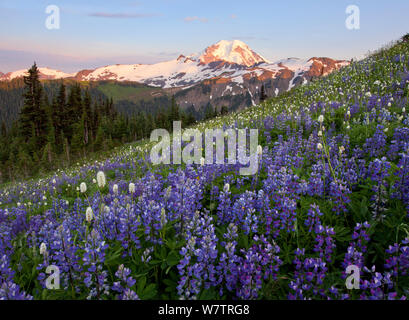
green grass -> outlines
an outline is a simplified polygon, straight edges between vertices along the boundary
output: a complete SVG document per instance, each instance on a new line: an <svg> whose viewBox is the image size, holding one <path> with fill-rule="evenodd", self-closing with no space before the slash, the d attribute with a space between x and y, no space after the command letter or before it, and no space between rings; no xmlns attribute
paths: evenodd
<svg viewBox="0 0 409 320"><path fill-rule="evenodd" d="M122 100L128 100L134 102L136 102L142 99L146 101L154 99L154 94L165 94L163 90L159 88L150 88L152 87L130 85L115 83L103 83L96 88L102 92L105 96L112 97L113 101L116 102Z"/></svg>

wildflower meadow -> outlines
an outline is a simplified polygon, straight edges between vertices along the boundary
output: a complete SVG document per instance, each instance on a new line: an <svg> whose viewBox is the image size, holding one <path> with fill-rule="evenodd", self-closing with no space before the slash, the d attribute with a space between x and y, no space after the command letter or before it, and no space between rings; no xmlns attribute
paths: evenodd
<svg viewBox="0 0 409 320"><path fill-rule="evenodd" d="M293 89L254 107L199 123L195 128L203 132L208 128L219 128L223 130L258 129L258 142L255 154L258 170L252 175L239 174L243 164L213 163L152 164L149 155L154 143L144 140L118 148L108 159L101 156L32 180L9 183L0 187L0 299L193 300L287 300L369 300L408 299L409 289L409 42L399 41L325 77ZM348 285L351 266L357 267L353 287ZM199 151L204 158L204 148Z"/></svg>

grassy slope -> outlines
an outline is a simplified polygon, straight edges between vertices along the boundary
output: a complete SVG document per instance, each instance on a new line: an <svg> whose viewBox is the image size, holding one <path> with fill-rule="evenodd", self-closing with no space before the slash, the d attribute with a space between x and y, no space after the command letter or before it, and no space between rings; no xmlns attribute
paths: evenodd
<svg viewBox="0 0 409 320"><path fill-rule="evenodd" d="M338 101L344 105L342 111L346 112L348 104L355 103L356 97L361 104L365 101L362 96L365 91L378 91L380 87L373 84L378 79L383 79L385 83L391 84L398 80L398 74L394 74L395 78L390 78L390 71L382 60L382 56L390 57L400 54L408 54L409 43L392 45L388 48L383 48L377 51L363 61L357 62L315 82L294 88L290 91L268 100L261 105L199 123L191 128L203 131L207 128L213 128L230 127L236 125L243 128L251 126L255 121L260 122L267 117L276 117L284 112L297 116L302 109L313 103L323 102ZM75 175L83 168L94 163L112 162L119 157L123 161L148 153L154 144L146 139L141 141L130 143L106 152L102 152L92 155L90 159L84 159L71 167L65 169L66 174ZM49 179L53 176L58 175L58 171L38 178L42 181ZM355 130L368 126L356 124L350 129ZM351 99L345 100L348 93L355 94ZM330 123L334 118L326 116L326 122ZM372 72L368 74L369 65L374 65ZM319 114L315 113L310 116L317 119ZM314 92L306 97L305 92ZM346 76L351 81L343 81ZM37 179L30 179L31 183ZM8 182L7 186L14 186ZM403 65L397 69L403 69ZM389 132L388 137L393 133ZM107 89L113 91L117 89ZM340 95L339 91L344 92ZM357 82L353 82L356 78Z"/></svg>
<svg viewBox="0 0 409 320"><path fill-rule="evenodd" d="M380 51L363 61L356 63L315 82L295 89L279 97L271 99L261 106L250 108L242 112L229 115L198 124L196 128L202 131L206 128L219 128L224 124L228 126L249 127L260 126L262 119L274 120L279 119L280 124L273 127L271 134L273 141L269 144L263 137L260 142L271 149L281 136L286 140L289 127L295 130L301 129L300 119L309 116L314 123L321 113L325 116L324 127L329 128L334 124L336 133L350 136L350 148L347 152L351 155L354 146L362 146L365 141L373 135L379 122L376 116L367 123L368 114L363 106L367 105L371 98L369 92L389 99L388 112L392 115L390 120L381 120L382 125L389 129L386 133L387 144L390 145L396 128L407 127L399 118L403 116L403 122L407 116L402 111L402 102L389 100L397 90L396 83L402 81L403 70L408 69L409 44L397 44L390 48ZM340 247L344 249L350 239L351 228L354 222L370 219L371 213L369 208L370 202L372 182L368 181L366 185L361 186L354 190L348 209L352 217L344 221L342 216L334 216L331 212L331 207L329 201L304 197L299 202L300 219L305 218L306 210L312 202L317 202L324 213L323 221L329 225L334 225ZM62 198L72 201L78 195L74 188L82 180L91 186L89 193L91 196L97 190L92 181L97 170L115 162L128 163L148 152L153 144L148 141L142 141L114 150L108 160L106 154L101 154L96 157L65 171L66 175L76 177L71 185L64 184L65 189L58 195ZM391 201L385 225L376 225L372 230L374 238L381 246L372 245L369 258L376 262L384 257L385 243L392 243L399 232L405 233L405 226L400 230L400 225L405 224L404 213L406 209L398 201ZM26 183L9 185L0 192L1 207L11 207L17 202L41 200L40 195L52 196L48 184L53 177L63 176L61 172ZM107 174L108 180L120 179L128 181L144 175L144 169L131 171L126 165L122 170L104 170ZM295 241L302 241L292 235L285 239L289 245L282 244L282 258L285 262L284 272L291 262ZM310 175L310 163L306 160L302 167L296 169L300 179L308 179ZM355 105L359 105L361 109L348 121L345 116L348 110ZM292 274L283 274L283 281L278 284L278 291L283 290L287 285L284 279ZM242 193L251 187L247 184L242 188L233 188L233 193ZM337 270L328 276L335 283L340 274ZM213 183L222 188L224 183L222 177ZM30 192L37 189L42 191L31 198ZM265 293L264 298L273 298L278 296ZM339 104L339 108L333 109L329 106L333 103ZM165 175L170 171L166 168L159 168ZM49 206L42 203L40 210L44 211ZM400 61L395 60L398 55L406 57ZM313 130L303 134L306 140ZM408 98L408 87L406 86L404 94ZM307 236L303 245L307 246L309 240ZM316 111L311 109L320 104ZM6 203L4 199L9 199L11 203ZM337 259L342 259L342 251ZM392 168L397 169L395 161ZM262 173L260 179L267 177ZM15 195L10 198L7 193ZM321 105L327 106L324 111ZM368 162L374 158L368 157ZM210 209L212 203L208 203Z"/></svg>
<svg viewBox="0 0 409 320"><path fill-rule="evenodd" d="M143 99L143 100L147 101L151 100L156 96L163 95L164 93L163 89L149 87L145 86L139 86L131 85L127 86L126 84L110 83L103 83L98 86L98 90L102 92L106 97L112 97L115 102L122 100L128 100L132 102L137 102Z"/></svg>

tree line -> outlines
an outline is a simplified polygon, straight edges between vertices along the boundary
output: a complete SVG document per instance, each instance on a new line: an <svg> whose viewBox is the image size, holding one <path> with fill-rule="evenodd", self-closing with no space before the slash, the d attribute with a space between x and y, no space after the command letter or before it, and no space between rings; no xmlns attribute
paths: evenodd
<svg viewBox="0 0 409 320"><path fill-rule="evenodd" d="M69 165L78 159L95 152L107 150L125 143L149 137L153 129L160 128L171 129L173 121L180 120L185 128L196 121L193 115L179 109L174 97L167 108L160 108L151 112L139 111L131 115L125 115L116 111L112 98L98 99L92 98L88 89L84 89L76 82L68 88L62 81L56 93L49 98L39 78L39 71L35 63L28 71L28 75L23 77L24 85L22 95L24 102L17 119L11 125L2 120L0 134L0 182L26 178L53 169Z"/></svg>

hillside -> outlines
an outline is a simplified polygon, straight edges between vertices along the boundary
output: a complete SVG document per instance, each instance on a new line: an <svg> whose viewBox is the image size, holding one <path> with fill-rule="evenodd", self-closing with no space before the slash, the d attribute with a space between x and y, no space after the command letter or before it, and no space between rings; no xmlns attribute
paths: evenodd
<svg viewBox="0 0 409 320"><path fill-rule="evenodd" d="M60 170L43 178L4 186L0 190L0 297L11 299L247 299L386 299L407 299L409 292L409 117L409 42L399 42L388 48L382 49L363 60L356 62L315 81L294 88L259 105L195 125L202 133L207 128L239 129L244 128L259 128L258 153L252 152L258 164L257 174L240 176L240 164L151 165L148 155L155 143L144 141L124 146L108 158L90 159L67 170ZM58 266L61 272L61 290L47 290L45 269L50 265ZM346 288L346 270L351 264L360 270L359 291ZM129 94L110 88L104 88L109 94Z"/></svg>
<svg viewBox="0 0 409 320"><path fill-rule="evenodd" d="M67 87L79 83L83 89L88 89L93 99L102 99L113 98L115 109L125 115L130 116L135 115L139 112L156 112L169 106L171 101L171 94L159 88L155 88L134 82L129 82L119 83L112 81L79 81L68 79L62 80L42 80L49 102L53 97L57 95L60 84L64 83ZM24 82L20 77L7 82L0 82L0 124L3 120L9 128L17 119L23 103Z"/></svg>

